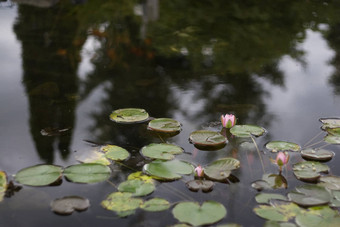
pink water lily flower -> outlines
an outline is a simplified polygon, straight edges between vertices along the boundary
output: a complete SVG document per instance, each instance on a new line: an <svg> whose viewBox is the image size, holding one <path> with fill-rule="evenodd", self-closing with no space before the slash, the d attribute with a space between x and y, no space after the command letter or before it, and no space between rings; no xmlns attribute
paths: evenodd
<svg viewBox="0 0 340 227"><path fill-rule="evenodd" d="M289 160L289 154L286 152L279 152L277 155L275 162L279 167L281 172L283 166L287 164Z"/></svg>
<svg viewBox="0 0 340 227"><path fill-rule="evenodd" d="M222 114L221 118L222 126L226 128L230 128L234 126L236 123L236 117L232 114L226 114L224 117Z"/></svg>
<svg viewBox="0 0 340 227"><path fill-rule="evenodd" d="M203 177L204 173L203 169L199 164L195 169L195 171L198 177Z"/></svg>

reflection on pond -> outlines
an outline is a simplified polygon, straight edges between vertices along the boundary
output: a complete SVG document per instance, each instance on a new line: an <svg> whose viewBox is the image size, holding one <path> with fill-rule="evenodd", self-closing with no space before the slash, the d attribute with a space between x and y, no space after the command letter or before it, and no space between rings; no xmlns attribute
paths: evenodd
<svg viewBox="0 0 340 227"><path fill-rule="evenodd" d="M22 47L22 81L28 101L29 127L36 151L42 161L51 164L56 162L55 153L60 154L62 164L72 162L73 150L82 151L84 140L92 141L95 145L112 144L123 147L131 153L131 158L120 166L114 166L114 176L110 179L117 185L133 170L141 170L143 165L150 161L139 154L139 150L150 143L165 142L175 143L186 151L179 158L203 166L229 155L241 161L241 168L236 170L228 181L217 185L212 192L202 194L189 192L181 182L161 183L153 195L171 198L174 203L187 198L201 202L211 198L223 202L228 210L228 215L222 223L233 222L251 226L253 221L260 224L264 222L252 213L254 189L250 187L251 183L262 178L271 188L290 189L297 184L290 167L284 173L267 175L271 168L268 155L263 152L264 143L277 136L270 133L270 129L277 130L277 119L286 114L272 111L269 103L272 88L286 89L289 85L286 67L282 67L282 59L287 58L302 68L308 65L306 50L302 46L311 31L319 34L335 52L334 57L328 63L335 68L327 80L335 95L340 95L339 52L339 4L331 1L315 2L296 1L274 2L260 2L252 0L239 2L218 0L211 2L154 0L134 1L63 1L53 0L39 1L17 0L17 18L13 30ZM222 130L230 142L220 149L209 151L195 147L188 140L190 132L201 129L220 129L219 117L230 112L238 118L237 124L255 124L269 130L264 137L257 140L260 152L251 141L241 142L226 130ZM182 130L177 136L167 137L149 132L145 124L117 124L108 119L113 110L132 107L145 109L151 117L176 119L182 123ZM127 226L138 223L156 226L155 215L137 211L135 216L116 221ZM98 217L89 221L108 223L112 213L102 214L102 207L92 209ZM106 185L93 190L103 191L92 198L99 203L112 189ZM297 126L289 133L296 137L305 133L303 139L310 138L312 134ZM78 190L82 186L69 186L70 182L63 182L62 186ZM174 225L174 219L169 212L163 215ZM81 106L90 103L86 113L81 112ZM86 186L81 192L91 197ZM300 157L292 156L292 162L300 161ZM243 211L252 214L243 219ZM77 134L84 124L86 131ZM92 96L97 102L88 102ZM90 122L83 121L85 115Z"/></svg>

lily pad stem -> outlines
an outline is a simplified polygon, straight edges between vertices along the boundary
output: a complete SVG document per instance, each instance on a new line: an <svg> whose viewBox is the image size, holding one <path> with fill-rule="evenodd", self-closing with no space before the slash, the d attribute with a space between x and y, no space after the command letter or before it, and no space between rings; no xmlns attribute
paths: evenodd
<svg viewBox="0 0 340 227"><path fill-rule="evenodd" d="M258 155L259 156L263 171L265 173L264 165L263 162L259 149L255 141L255 140L251 134L250 133L250 138L251 138L256 148Z"/></svg>
<svg viewBox="0 0 340 227"><path fill-rule="evenodd" d="M305 148L309 148L321 143L325 141L323 140L319 140L321 141L316 142L305 147L304 146L304 150Z"/></svg>
<svg viewBox="0 0 340 227"><path fill-rule="evenodd" d="M324 132L322 131L319 132L319 133L312 138L304 145L302 146L305 147L309 144Z"/></svg>

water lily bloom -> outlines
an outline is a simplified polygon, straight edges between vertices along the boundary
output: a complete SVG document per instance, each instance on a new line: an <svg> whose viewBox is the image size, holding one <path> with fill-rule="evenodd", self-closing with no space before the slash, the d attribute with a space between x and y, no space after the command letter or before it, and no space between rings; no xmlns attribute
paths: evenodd
<svg viewBox="0 0 340 227"><path fill-rule="evenodd" d="M286 165L288 163L289 159L289 154L286 152L279 152L277 155L275 162L279 167L281 172L282 169L282 166Z"/></svg>
<svg viewBox="0 0 340 227"><path fill-rule="evenodd" d="M226 114L224 117L222 114L221 118L222 126L226 128L230 128L234 126L236 123L236 119L234 115L232 114Z"/></svg>
<svg viewBox="0 0 340 227"><path fill-rule="evenodd" d="M198 177L203 177L204 173L203 174L203 169L199 164L195 169L195 171Z"/></svg>

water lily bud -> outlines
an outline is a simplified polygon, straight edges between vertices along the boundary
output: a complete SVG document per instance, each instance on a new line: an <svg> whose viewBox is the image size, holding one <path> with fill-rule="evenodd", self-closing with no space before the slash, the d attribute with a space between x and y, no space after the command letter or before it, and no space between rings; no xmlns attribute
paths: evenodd
<svg viewBox="0 0 340 227"><path fill-rule="evenodd" d="M236 123L236 117L232 114L226 114L224 117L222 114L221 118L221 122L223 127L228 128L229 128L233 127Z"/></svg>
<svg viewBox="0 0 340 227"><path fill-rule="evenodd" d="M198 177L203 177L204 173L203 174L203 169L199 164L195 169L195 171Z"/></svg>
<svg viewBox="0 0 340 227"><path fill-rule="evenodd" d="M287 164L289 160L289 156L288 153L279 152L277 155L276 160L276 164L280 167L281 167Z"/></svg>

